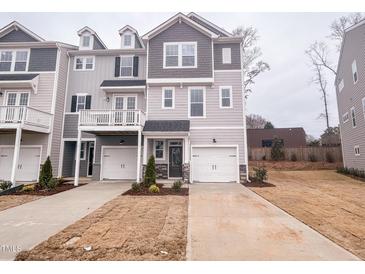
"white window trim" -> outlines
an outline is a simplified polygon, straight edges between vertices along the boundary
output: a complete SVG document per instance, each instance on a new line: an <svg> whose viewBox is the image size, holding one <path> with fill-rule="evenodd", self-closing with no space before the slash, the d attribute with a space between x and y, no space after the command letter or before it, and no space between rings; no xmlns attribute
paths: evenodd
<svg viewBox="0 0 365 274"><path fill-rule="evenodd" d="M80 36L79 49L82 50L92 50L93 48L94 41L94 37L91 33L89 34L83 34ZM90 38L90 42L89 47L84 47L83 44L83 37L86 37L84 36L89 36Z"/></svg>
<svg viewBox="0 0 365 274"><path fill-rule="evenodd" d="M355 107L352 107L350 110L351 123L353 128L356 128L357 126L356 116L356 112ZM353 120L355 119L355 126ZM353 115L354 112L354 117Z"/></svg>
<svg viewBox="0 0 365 274"><path fill-rule="evenodd" d="M344 79L342 79L338 85L339 94L340 93L341 93L344 87Z"/></svg>
<svg viewBox="0 0 365 274"><path fill-rule="evenodd" d="M7 49L3 48L5 49L0 49L0 52L7 51L11 51L12 53L12 57L10 70L8 71L0 71L0 73L14 73L12 72L21 73L28 72L30 56L30 50L29 48L25 48ZM14 68L15 70L16 56L16 52L18 51L26 51L27 53L26 67L24 71L15 71Z"/></svg>
<svg viewBox="0 0 365 274"><path fill-rule="evenodd" d="M232 51L230 47L226 48L228 47L224 48L222 48L222 63L225 64L231 64L232 62ZM225 59L225 53L224 55L225 51L228 55L228 57L227 55ZM229 55L228 53L229 51Z"/></svg>
<svg viewBox="0 0 365 274"><path fill-rule="evenodd" d="M159 139L155 139L153 145L153 154L154 156L156 161L162 161L166 159L165 154L166 154L166 150L165 148L166 144L165 140ZM161 158L157 158L156 155L156 145L157 141L162 141L163 143L163 157Z"/></svg>
<svg viewBox="0 0 365 274"><path fill-rule="evenodd" d="M119 77L117 78L138 78L135 76L133 76L134 66L134 59L135 55L120 55L120 62L119 73ZM121 74L122 62L122 58L125 57L131 57L132 59L132 67L131 76L122 76Z"/></svg>
<svg viewBox="0 0 365 274"><path fill-rule="evenodd" d="M162 90L162 106L161 104L162 109L174 109L175 107L175 88L173 87L163 87ZM165 107L165 90L172 90L172 106L170 107Z"/></svg>
<svg viewBox="0 0 365 274"><path fill-rule="evenodd" d="M85 142L81 142L80 149L80 153L81 155L82 147L83 145L84 147L84 151L83 156L82 158L80 154L80 160L86 160L86 154L87 148L86 150L87 143Z"/></svg>
<svg viewBox="0 0 365 274"><path fill-rule="evenodd" d="M84 107L83 110L87 109L86 108L86 96L89 94L85 93L79 93L75 95L78 97L77 98L76 103L76 111L75 111L77 114L80 110L78 109L79 103L79 98L81 97L85 97Z"/></svg>
<svg viewBox="0 0 365 274"><path fill-rule="evenodd" d="M128 110L127 107L127 101L129 97L131 97L135 98L135 110L139 109L138 108L138 96L136 95L131 95L125 94L121 95L120 93L114 93L113 96L113 102L112 109L115 110L116 102L116 98L123 97L123 110Z"/></svg>
<svg viewBox="0 0 365 274"><path fill-rule="evenodd" d="M347 112L342 115L342 120L343 124L347 123L349 120L349 113ZM346 117L347 115L347 119L344 119L344 117Z"/></svg>
<svg viewBox="0 0 365 274"><path fill-rule="evenodd" d="M355 84L357 83L359 79L359 75L358 73L356 60L354 60L352 64L352 75L353 83ZM357 78L355 82L354 75L356 72Z"/></svg>
<svg viewBox="0 0 365 274"><path fill-rule="evenodd" d="M361 154L359 145L355 145L357 146L354 146L354 150L355 156L360 156Z"/></svg>
<svg viewBox="0 0 365 274"><path fill-rule="evenodd" d="M121 36L121 48L124 49L131 49L135 48L135 37L134 33L126 31L127 32L124 32ZM126 35L130 35L131 37L131 45L129 46L125 46L124 43L124 36Z"/></svg>
<svg viewBox="0 0 365 274"><path fill-rule="evenodd" d="M232 96L233 98L232 86L220 86L219 89L219 102L220 108L225 109L233 108L233 100ZM222 90L225 89L229 89L230 91L230 105L229 107L225 106L222 106L222 98L223 100L222 94Z"/></svg>
<svg viewBox="0 0 365 274"><path fill-rule="evenodd" d="M194 87L189 87L188 90L188 118L193 119L199 119L206 118L206 88L201 86L196 86ZM191 111L191 100L190 102L191 96L191 90L194 89L202 89L203 91L203 116L192 116L190 115Z"/></svg>
<svg viewBox="0 0 365 274"><path fill-rule="evenodd" d="M163 44L163 68L166 69L182 69L197 68L197 42L166 42L164 43ZM194 66L182 66L182 45L186 45L188 44L195 45L195 52ZM169 45L178 45L178 66L166 66L166 47Z"/></svg>
<svg viewBox="0 0 365 274"><path fill-rule="evenodd" d="M5 97L4 95L5 100L3 102L3 106L7 106L8 100L8 94L17 93L19 94L24 93L28 93L28 99L27 106L29 106L30 105L31 93L29 90L9 90L5 91ZM19 104L18 104L14 106L19 106ZM18 95L17 96L18 98Z"/></svg>
<svg viewBox="0 0 365 274"><path fill-rule="evenodd" d="M74 59L74 71L94 71L95 67L95 56L75 56ZM93 60L93 65L92 69L87 69L86 66L86 59L88 58L92 58ZM81 69L77 69L76 66L76 61L79 57L82 61L82 67Z"/></svg>

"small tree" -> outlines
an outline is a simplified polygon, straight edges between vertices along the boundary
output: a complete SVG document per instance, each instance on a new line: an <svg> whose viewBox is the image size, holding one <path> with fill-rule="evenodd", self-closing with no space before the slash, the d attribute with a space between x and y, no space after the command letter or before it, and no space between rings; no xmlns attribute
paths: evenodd
<svg viewBox="0 0 365 274"><path fill-rule="evenodd" d="M272 160L276 161L283 160L284 158L283 144L282 140L277 139L279 138L274 138L271 151L271 156Z"/></svg>
<svg viewBox="0 0 365 274"><path fill-rule="evenodd" d="M148 187L151 185L156 183L156 176L155 159L153 155L149 158L146 168L144 182L145 186Z"/></svg>
<svg viewBox="0 0 365 274"><path fill-rule="evenodd" d="M52 169L52 165L49 156L48 156L41 169L40 175L39 178L39 183L43 189L44 188L47 187L48 183L53 178Z"/></svg>
<svg viewBox="0 0 365 274"><path fill-rule="evenodd" d="M266 123L264 127L264 129L274 129L274 125L269 121L267 122Z"/></svg>

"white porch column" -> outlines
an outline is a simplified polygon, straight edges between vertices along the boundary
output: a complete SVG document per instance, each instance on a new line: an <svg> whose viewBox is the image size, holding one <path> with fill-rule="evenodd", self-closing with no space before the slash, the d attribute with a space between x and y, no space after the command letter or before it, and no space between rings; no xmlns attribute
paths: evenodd
<svg viewBox="0 0 365 274"><path fill-rule="evenodd" d="M12 186L15 186L16 180L16 172L18 167L18 163L20 150L21 140L22 132L21 125L18 125L17 129L16 130L15 146L14 147L13 160L11 174L11 178Z"/></svg>
<svg viewBox="0 0 365 274"><path fill-rule="evenodd" d="M185 137L184 138L184 163L189 163L190 157L190 146L189 137L187 136Z"/></svg>
<svg viewBox="0 0 365 274"><path fill-rule="evenodd" d="M76 155L75 168L74 185L77 186L79 185L79 181L80 163L80 158L81 142L81 138L82 134L81 130L78 130L77 144L76 149Z"/></svg>
<svg viewBox="0 0 365 274"><path fill-rule="evenodd" d="M141 179L140 169L141 167L141 137L142 139L141 129L139 129L138 132L138 139L137 156L137 183L140 183Z"/></svg>
<svg viewBox="0 0 365 274"><path fill-rule="evenodd" d="M148 140L147 136L144 136L144 140L143 155L143 165L146 165L147 163L147 150Z"/></svg>

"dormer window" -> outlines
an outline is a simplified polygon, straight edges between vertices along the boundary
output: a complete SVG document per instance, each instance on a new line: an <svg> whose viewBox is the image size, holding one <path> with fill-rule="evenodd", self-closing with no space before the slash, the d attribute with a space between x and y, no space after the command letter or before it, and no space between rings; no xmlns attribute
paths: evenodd
<svg viewBox="0 0 365 274"><path fill-rule="evenodd" d="M90 34L86 32L86 33L81 35L80 38L80 50L92 50L93 48L93 36Z"/></svg>
<svg viewBox="0 0 365 274"><path fill-rule="evenodd" d="M121 37L122 41L122 48L125 49L134 48L135 46L135 38L133 34L129 32L125 32Z"/></svg>
<svg viewBox="0 0 365 274"><path fill-rule="evenodd" d="M90 36L83 36L82 39L82 46L86 48L89 48L90 46Z"/></svg>

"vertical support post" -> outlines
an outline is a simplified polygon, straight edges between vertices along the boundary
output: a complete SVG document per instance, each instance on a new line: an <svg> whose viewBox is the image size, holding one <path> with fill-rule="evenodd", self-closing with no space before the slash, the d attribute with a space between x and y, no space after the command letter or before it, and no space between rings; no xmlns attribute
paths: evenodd
<svg viewBox="0 0 365 274"><path fill-rule="evenodd" d="M147 159L148 139L145 135L144 137L144 141L143 144L144 142L143 153L143 165L146 165L147 163Z"/></svg>
<svg viewBox="0 0 365 274"><path fill-rule="evenodd" d="M140 183L141 179L140 173L141 163L141 137L142 139L141 129L139 129L138 132L138 139L137 156L137 183Z"/></svg>
<svg viewBox="0 0 365 274"><path fill-rule="evenodd" d="M79 185L79 181L80 163L80 158L81 142L81 138L82 134L81 130L78 130L77 144L76 149L76 157L75 168L74 185L77 186Z"/></svg>
<svg viewBox="0 0 365 274"><path fill-rule="evenodd" d="M12 186L15 186L16 180L16 171L18 167L18 163L20 150L21 140L22 132L21 125L18 125L17 129L16 130L15 146L14 147L13 160L11 174L11 180Z"/></svg>
<svg viewBox="0 0 365 274"><path fill-rule="evenodd" d="M189 137L187 136L185 137L184 138L184 163L189 163L190 157L190 148Z"/></svg>

